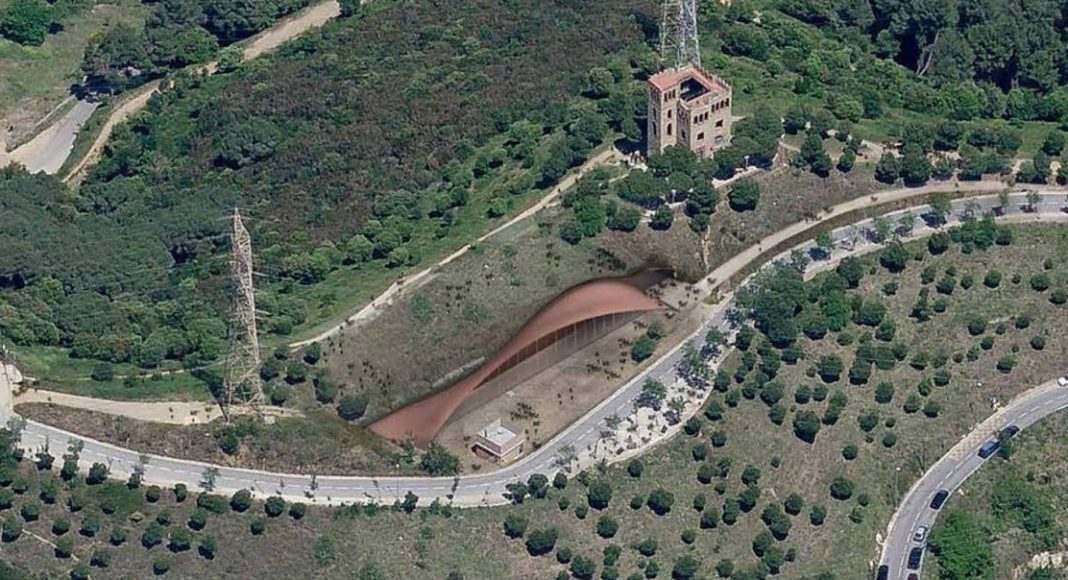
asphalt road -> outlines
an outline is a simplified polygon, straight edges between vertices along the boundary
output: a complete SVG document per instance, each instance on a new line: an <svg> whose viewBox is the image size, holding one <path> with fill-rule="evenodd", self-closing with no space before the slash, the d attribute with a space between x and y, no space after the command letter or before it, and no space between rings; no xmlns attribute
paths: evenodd
<svg viewBox="0 0 1068 580"><path fill-rule="evenodd" d="M890 524L880 563L889 566L889 578L893 580L904 579L912 570L907 570L907 558L910 550L922 544L911 541L914 533L921 524L931 530L940 511L930 508L932 497L940 490L954 492L987 461L979 457L977 452L982 443L996 438L996 432L1012 424L1023 429L1051 414L1068 407L1068 388L1058 386L1055 380L1035 388L1000 410L973 432L982 437L967 437L929 469L913 486L903 500Z"/></svg>
<svg viewBox="0 0 1068 580"><path fill-rule="evenodd" d="M279 494L289 499L334 504L365 500L389 502L411 491L427 503L435 498L450 499L456 507L503 504L506 485L535 473L553 474L558 470L557 459L565 448L572 448L581 454L597 446L609 416L628 417L642 383L650 376L668 384L676 380L675 366L682 356L683 341L567 429L532 454L501 470L457 477L393 477L313 476L302 474L287 474L214 466L194 461L147 455L73 434L29 420L23 428L20 445L32 452L47 445L56 456L63 453L70 439L84 441L81 462L84 468L97 461L109 465L114 477L124 477L142 467L144 482L162 485L185 484L195 488L205 481L206 469L216 469L213 490L227 494L246 488L261 496ZM877 245L865 242L861 233L872 226L871 219L835 230L832 234L838 247L829 260L813 263L825 269L844 257L877 249ZM1030 219L1063 216L1064 192L1045 195ZM707 321L691 338L702 337L712 326L726 331L725 315L733 302L728 297L713 309ZM988 210L999 205L996 195L954 202L954 213L964 212L969 205L974 211ZM1005 213L1011 216L1023 215L1024 195L1016 193ZM892 219L908 211L918 215L925 208L916 208L887 214ZM813 244L809 241L795 248L804 251L810 249ZM3 405L0 415L11 414L10 406ZM916 234L921 236L926 228L917 225ZM790 256L787 250L776 259Z"/></svg>
<svg viewBox="0 0 1068 580"><path fill-rule="evenodd" d="M82 100L78 100L75 104L63 117L40 133L28 142L11 152L10 160L24 165L29 173L43 172L54 175L61 168L72 151L76 136L99 104Z"/></svg>

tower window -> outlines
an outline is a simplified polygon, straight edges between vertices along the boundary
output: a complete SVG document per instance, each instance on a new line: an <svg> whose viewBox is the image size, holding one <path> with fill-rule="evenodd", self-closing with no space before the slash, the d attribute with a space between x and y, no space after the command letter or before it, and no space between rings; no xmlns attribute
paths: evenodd
<svg viewBox="0 0 1068 580"><path fill-rule="evenodd" d="M667 126L666 134L669 136L673 135L672 134L672 125L670 122Z"/></svg>

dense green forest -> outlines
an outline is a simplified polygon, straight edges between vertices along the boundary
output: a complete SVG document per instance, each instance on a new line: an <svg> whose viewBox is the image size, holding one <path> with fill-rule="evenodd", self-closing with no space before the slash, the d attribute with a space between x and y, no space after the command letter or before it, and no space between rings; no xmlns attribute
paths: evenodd
<svg viewBox="0 0 1068 580"><path fill-rule="evenodd" d="M239 41L267 28L277 20L308 5L310 0L264 0L252 2L240 0L143 0L152 4L152 9L142 29L121 25L109 28L92 40L85 53L82 69L86 76L86 85L93 90L120 91L155 77L171 69L208 61L221 47Z"/></svg>
<svg viewBox="0 0 1068 580"><path fill-rule="evenodd" d="M73 355L153 367L170 358L194 366L216 358L225 340L226 213L236 205L243 209L255 237L265 331L286 334L308 316L299 287L321 281L336 268L397 267L419 263L419 248L428 241L449 236L473 192L490 175L507 171L516 178L498 182L480 219L506 212L514 195L553 183L605 138L610 128L596 101L583 97L591 67L606 64L605 56L644 46L645 2L606 5L563 1L531 5L484 2L425 2L381 5L355 18L344 18L294 43L267 61L209 78L182 78L152 103L147 112L117 131L98 166L77 191L66 191L55 179L8 170L0 174L0 200L5 216L0 242L7 249L0 260L0 330L15 343L71 346ZM619 96L596 95L619 106L615 119L631 118L644 104L628 82L633 70L625 58L616 63L604 89Z"/></svg>
<svg viewBox="0 0 1068 580"><path fill-rule="evenodd" d="M875 119L894 108L963 120L982 118L1059 121L1068 113L1068 91L1062 86L1068 78L1064 32L1068 8L1054 0L983 0L973 1L937 0L788 0L742 1L725 10L705 4L701 23L721 52L757 63L762 76L796 96L823 99L828 108L856 122L862 118Z"/></svg>
<svg viewBox="0 0 1068 580"><path fill-rule="evenodd" d="M210 77L177 76L175 86L154 99L147 111L118 129L88 180L73 192L52 178L7 169L0 174L0 246L0 334L17 344L67 346L75 356L154 367L169 359L196 366L218 358L225 340L226 211L241 206L253 232L266 334L285 335L325 316L337 295L306 292L340 271L368 272L417 265L434 244L465 241L481 222L507 214L524 194L550 186L612 134L639 141L646 113L642 80L656 69L658 3L649 0L541 2L424 0L415 2L378 2L287 45L275 56ZM1068 122L1064 28L1065 8L1051 0L961 2L935 1L743 0L726 7L716 2L700 3L704 64L733 83L737 113L752 115L737 127L735 143L710 163L695 165L681 158L650 163L657 175L683 181L730 175L743 159L766 164L775 152L776 115L785 115L787 133L810 123L816 131L919 142L921 152L960 149L968 176L1004 169L1018 149L1029 157L1039 145L1028 140L1036 120ZM170 50L198 45L183 34L220 46L251 34L304 2L229 3L218 1L167 0L156 4L144 31L111 31L87 52L86 71L112 82L140 82L128 76L130 66L153 74L202 57L176 57ZM634 207L601 207L595 194L569 197L578 206L564 238L583 238L609 227L626 230L635 221ZM622 200L652 208L665 194L661 185L641 174L618 184ZM717 192L703 189L687 208L697 231L709 226Z"/></svg>

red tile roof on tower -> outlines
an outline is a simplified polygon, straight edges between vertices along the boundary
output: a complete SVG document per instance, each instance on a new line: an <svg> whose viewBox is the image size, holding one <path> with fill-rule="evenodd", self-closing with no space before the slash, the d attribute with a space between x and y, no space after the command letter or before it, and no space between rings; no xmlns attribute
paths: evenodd
<svg viewBox="0 0 1068 580"><path fill-rule="evenodd" d="M671 68L660 72L650 77L648 82L659 90L664 91L679 85L687 79L692 78L702 84L713 94L722 94L730 91L729 86L720 78L707 72L702 68L689 65L679 69Z"/></svg>

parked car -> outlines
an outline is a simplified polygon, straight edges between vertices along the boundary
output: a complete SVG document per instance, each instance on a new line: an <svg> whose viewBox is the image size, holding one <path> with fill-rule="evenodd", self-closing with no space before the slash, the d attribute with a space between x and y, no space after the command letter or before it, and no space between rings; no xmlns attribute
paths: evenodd
<svg viewBox="0 0 1068 580"><path fill-rule="evenodd" d="M913 537L913 541L920 543L924 542L928 532L928 527L921 525L915 531Z"/></svg>
<svg viewBox="0 0 1068 580"><path fill-rule="evenodd" d="M1019 426L1014 425L1010 425L1002 429L999 433L999 439L1010 438L1016 435L1020 430Z"/></svg>
<svg viewBox="0 0 1068 580"><path fill-rule="evenodd" d="M938 491L933 497L929 507L932 509L939 509L945 502L949 495L949 491L944 489Z"/></svg>
<svg viewBox="0 0 1068 580"><path fill-rule="evenodd" d="M1068 387L1068 375L1063 376L1057 379L1059 386L1064 387Z"/></svg>
<svg viewBox="0 0 1068 580"><path fill-rule="evenodd" d="M915 570L919 569L923 553L923 548L919 547L915 547L909 552L907 563L907 568L910 570Z"/></svg>
<svg viewBox="0 0 1068 580"><path fill-rule="evenodd" d="M889 574L889 569L888 565L883 565L879 566L876 576L876 580L888 580Z"/></svg>
<svg viewBox="0 0 1068 580"><path fill-rule="evenodd" d="M994 440L983 443L978 452L979 457L985 459L992 455L1000 448L1001 444L999 441Z"/></svg>

